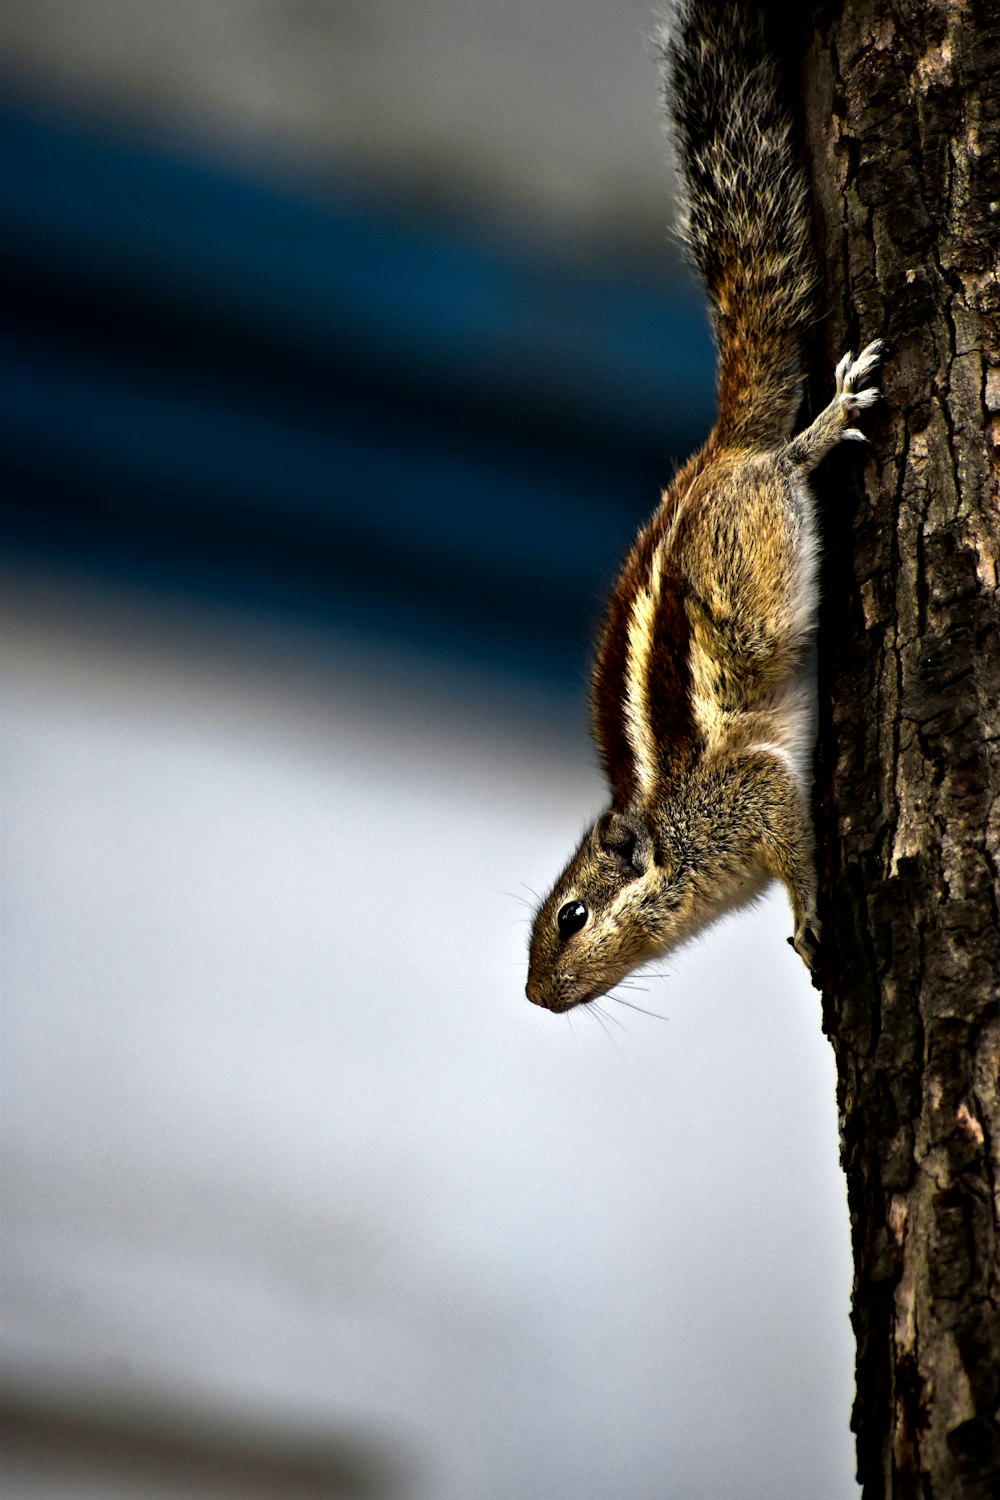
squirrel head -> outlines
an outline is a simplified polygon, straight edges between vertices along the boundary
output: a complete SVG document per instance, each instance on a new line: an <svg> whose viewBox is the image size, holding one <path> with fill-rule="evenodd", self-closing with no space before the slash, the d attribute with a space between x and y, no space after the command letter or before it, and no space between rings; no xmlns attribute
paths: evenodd
<svg viewBox="0 0 1000 1500"><path fill-rule="evenodd" d="M595 821L536 916L531 939L527 996L533 1002L558 1013L604 995L641 964L660 955L689 934L693 892L684 865L657 847L652 829L640 809L609 810Z"/></svg>

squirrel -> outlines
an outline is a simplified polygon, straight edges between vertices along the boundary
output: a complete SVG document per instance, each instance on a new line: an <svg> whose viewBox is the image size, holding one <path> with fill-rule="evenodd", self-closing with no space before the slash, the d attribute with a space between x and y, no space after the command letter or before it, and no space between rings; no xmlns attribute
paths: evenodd
<svg viewBox="0 0 1000 1500"><path fill-rule="evenodd" d="M864 385L885 352L880 340L836 365L834 397L811 425L792 437L799 402L802 342L814 317L815 270L805 174L796 160L777 67L760 23L739 0L679 0L675 20L659 36L666 107L674 127L683 197L681 232L708 291L718 352L718 417L704 447L681 467L631 549L612 595L596 653L591 692L592 728L612 796L536 913L530 944L527 998L557 1013L603 996L639 965L662 956L726 912L754 900L774 877L785 883L792 903L795 949L812 970L818 950L814 845L810 807L814 688L807 662L814 641L818 599L818 533L808 475L838 441L867 439L852 423L881 393Z"/></svg>

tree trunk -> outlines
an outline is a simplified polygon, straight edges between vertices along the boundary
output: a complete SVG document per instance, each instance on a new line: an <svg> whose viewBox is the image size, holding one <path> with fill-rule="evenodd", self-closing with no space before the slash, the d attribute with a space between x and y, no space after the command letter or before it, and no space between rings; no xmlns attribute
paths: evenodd
<svg viewBox="0 0 1000 1500"><path fill-rule="evenodd" d="M888 341L883 408L868 421L871 449L836 454L818 481L827 539L820 647L820 725L816 802L821 889L823 1017L837 1056L842 1132L856 1267L853 1319L858 1347L854 1425L864 1498L995 1500L1000 1494L1000 936L997 877L1000 840L1000 620L998 613L1000 410L1000 138L1000 6L992 0L837 0L817 8L803 72L806 149L810 157L827 312L812 363L823 404L839 353L881 335Z"/></svg>

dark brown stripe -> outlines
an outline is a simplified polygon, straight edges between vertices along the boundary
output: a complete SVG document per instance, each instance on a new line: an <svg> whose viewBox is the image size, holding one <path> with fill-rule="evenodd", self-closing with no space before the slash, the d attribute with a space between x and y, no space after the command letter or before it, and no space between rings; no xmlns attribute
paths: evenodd
<svg viewBox="0 0 1000 1500"><path fill-rule="evenodd" d="M671 519L677 496L671 494L640 534L624 566L611 600L597 653L591 687L592 728L617 807L626 805L637 788L635 756L625 728L629 629L636 592L649 586L653 554ZM660 597L655 619L646 698L650 725L665 770L688 762L694 742L694 722L691 702L689 658L690 631L684 603L685 587L671 556L661 559Z"/></svg>
<svg viewBox="0 0 1000 1500"><path fill-rule="evenodd" d="M667 773L679 770L691 759L695 737L690 664L690 622L685 604L687 589L672 555L663 558L659 601L656 615L653 649L650 657L646 690L650 725L658 750L661 769Z"/></svg>

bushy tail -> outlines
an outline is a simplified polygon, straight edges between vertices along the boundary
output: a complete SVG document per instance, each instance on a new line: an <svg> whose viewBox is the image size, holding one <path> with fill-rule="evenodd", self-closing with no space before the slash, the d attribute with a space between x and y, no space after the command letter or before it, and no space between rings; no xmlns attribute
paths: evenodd
<svg viewBox="0 0 1000 1500"><path fill-rule="evenodd" d="M799 358L802 335L812 317L814 277L806 182L791 143L791 121L784 104L778 66L768 50L758 8L749 0L678 0L675 17L661 34L665 103L673 123L684 198L681 229L712 300L720 363L718 437L729 445L767 446L787 436L797 411Z"/></svg>

